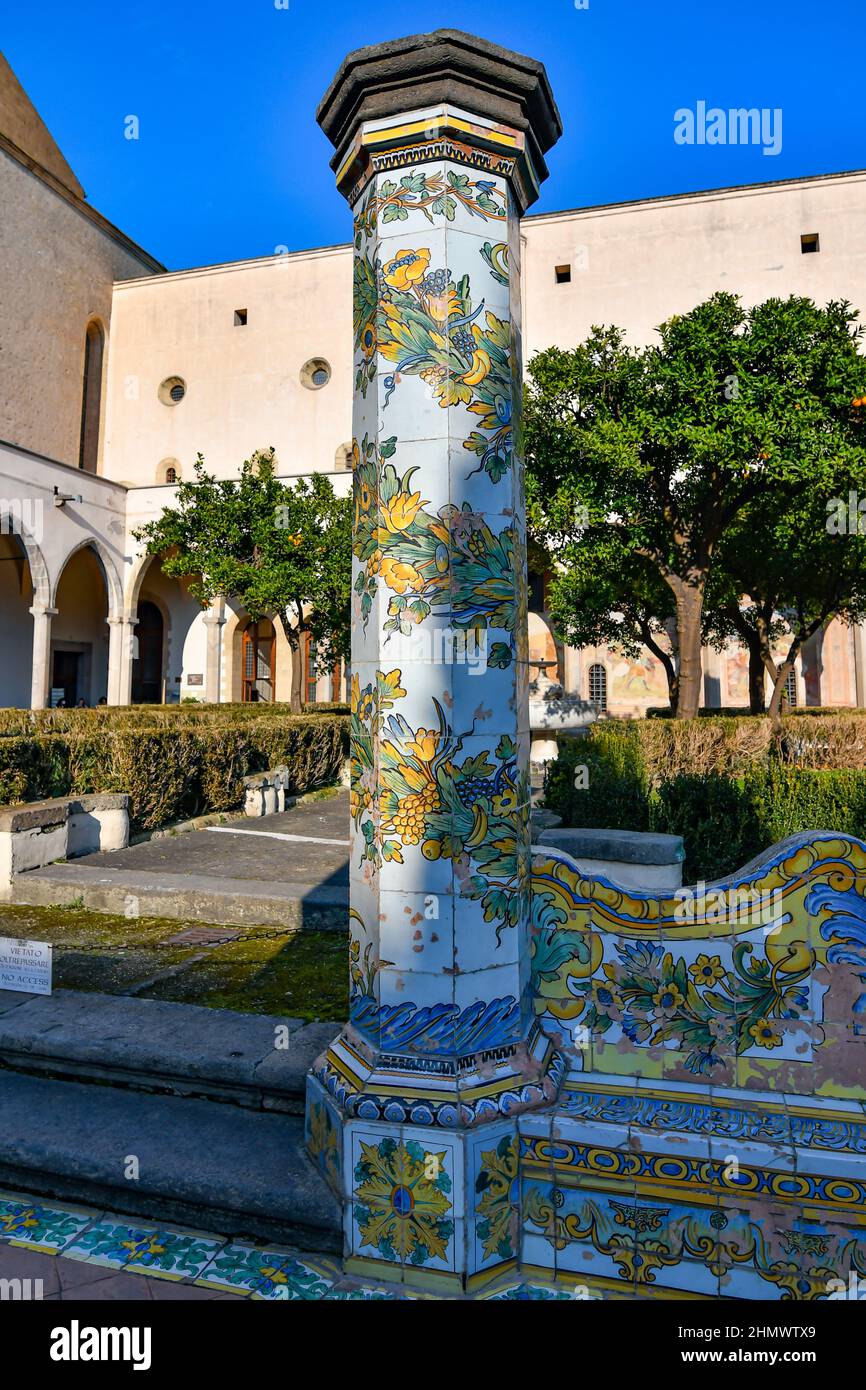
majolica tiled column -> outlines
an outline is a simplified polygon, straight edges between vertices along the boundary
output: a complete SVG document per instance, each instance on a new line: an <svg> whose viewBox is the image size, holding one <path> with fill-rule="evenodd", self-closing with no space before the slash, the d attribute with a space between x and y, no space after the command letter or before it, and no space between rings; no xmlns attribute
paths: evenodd
<svg viewBox="0 0 866 1390"><path fill-rule="evenodd" d="M516 1114L554 1099L562 1063L533 1022L529 991L529 821L525 525L520 433L520 219L546 173L543 155L559 135L559 119L542 65L464 34L444 31L350 54L324 99L317 118L336 148L333 168L354 213L354 492L352 704L350 1025L311 1074L308 1098L309 1147L344 1201L348 1264L416 1282L420 1273L457 1285L510 1259L516 1250Z"/></svg>

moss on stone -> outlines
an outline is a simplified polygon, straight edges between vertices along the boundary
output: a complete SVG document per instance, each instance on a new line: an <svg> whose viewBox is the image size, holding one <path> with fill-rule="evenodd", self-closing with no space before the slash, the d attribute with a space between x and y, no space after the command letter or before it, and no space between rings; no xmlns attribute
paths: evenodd
<svg viewBox="0 0 866 1390"><path fill-rule="evenodd" d="M252 1012L279 1014L311 1020L339 1020L348 1016L347 939L336 932L278 932L272 927L245 927L242 939L215 946L162 944L186 929L208 926L200 922L148 917L133 919L89 911L75 906L35 907L0 904L0 934L47 941L54 947L54 987L121 994Z"/></svg>

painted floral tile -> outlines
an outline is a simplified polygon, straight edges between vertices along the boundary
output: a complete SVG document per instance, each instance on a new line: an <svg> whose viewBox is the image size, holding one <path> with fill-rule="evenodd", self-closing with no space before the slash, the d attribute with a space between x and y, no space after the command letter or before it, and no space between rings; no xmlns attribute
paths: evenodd
<svg viewBox="0 0 866 1390"><path fill-rule="evenodd" d="M493 1128L470 1139L470 1160L472 1180L471 1199L473 1203L469 1259L471 1272L490 1268L504 1261L514 1259L519 1252L519 1230L520 1222L518 1165L519 1155L519 1138L512 1124Z"/></svg>
<svg viewBox="0 0 866 1390"><path fill-rule="evenodd" d="M195 1283L205 1287L229 1290L241 1294L255 1290L264 1292L278 1284L277 1276L288 1257L283 1253L279 1253L239 1242L225 1244L195 1279Z"/></svg>
<svg viewBox="0 0 866 1390"><path fill-rule="evenodd" d="M522 1282L517 1282L506 1287L480 1296L485 1301L574 1301L574 1295L572 1291L546 1285Z"/></svg>
<svg viewBox="0 0 866 1390"><path fill-rule="evenodd" d="M311 1076L307 1076L307 1097L305 1121L305 1138L308 1151L325 1178L336 1192L340 1193L342 1180L342 1164L341 1145L342 1131L339 1113L321 1083Z"/></svg>
<svg viewBox="0 0 866 1390"><path fill-rule="evenodd" d="M330 1296L339 1273L336 1266L329 1269L317 1264L311 1264L297 1257L284 1258L280 1266L252 1291L251 1299L262 1301L317 1301Z"/></svg>
<svg viewBox="0 0 866 1390"><path fill-rule="evenodd" d="M395 1289L389 1290L370 1285L348 1285L344 1287L334 1286L325 1296L328 1301L402 1301L406 1296L400 1291Z"/></svg>
<svg viewBox="0 0 866 1390"><path fill-rule="evenodd" d="M406 1133L368 1132L358 1127L352 1131L353 1190L351 1239L353 1252L410 1268L454 1269L456 1249L453 1195L455 1184L455 1148L443 1135L419 1128Z"/></svg>
<svg viewBox="0 0 866 1390"><path fill-rule="evenodd" d="M221 1246L220 1240L147 1226L139 1226L113 1220L99 1220L77 1236L63 1251L64 1256L111 1268L146 1273L152 1276L178 1279L193 1278L209 1263Z"/></svg>
<svg viewBox="0 0 866 1390"><path fill-rule="evenodd" d="M31 1199L0 1196L0 1241L5 1241L13 1245L28 1246L48 1252L66 1251L67 1245L90 1225L93 1216L81 1211L47 1206Z"/></svg>

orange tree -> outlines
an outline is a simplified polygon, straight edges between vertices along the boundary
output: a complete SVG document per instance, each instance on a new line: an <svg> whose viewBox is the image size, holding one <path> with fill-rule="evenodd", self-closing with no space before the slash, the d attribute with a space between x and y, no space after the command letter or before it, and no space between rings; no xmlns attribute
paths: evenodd
<svg viewBox="0 0 866 1390"><path fill-rule="evenodd" d="M776 517L813 515L802 499L842 496L863 477L866 437L863 388L866 377L856 313L844 301L821 308L806 298L773 299L746 311L732 294L718 293L696 308L661 325L656 342L640 350L627 345L621 329L597 327L575 350L550 348L530 362L525 414L529 521L532 534L553 559L551 595L562 637L576 645L610 638L610 613L617 609L626 615L656 594L656 629L672 610L676 677L671 690L678 718L694 717L700 704L702 625L707 587L725 537L759 499ZM787 528L779 523L767 534L752 533L754 548L776 544Z"/></svg>
<svg viewBox="0 0 866 1390"><path fill-rule="evenodd" d="M351 500L336 495L329 477L318 473L289 485L277 478L274 450L259 451L243 463L239 478L219 479L207 472L200 454L195 465L195 479L178 484L175 504L134 534L146 543L148 553L161 553L164 573L186 579L191 593L206 607L218 594L236 599L252 618L277 617L292 652L291 709L302 709L302 644L305 633L315 646L320 669L326 669L349 652L351 563Z"/></svg>

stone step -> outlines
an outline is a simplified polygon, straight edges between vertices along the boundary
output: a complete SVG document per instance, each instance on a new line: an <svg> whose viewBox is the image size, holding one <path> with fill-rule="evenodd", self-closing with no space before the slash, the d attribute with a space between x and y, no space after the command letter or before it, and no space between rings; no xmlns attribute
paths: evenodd
<svg viewBox="0 0 866 1390"><path fill-rule="evenodd" d="M42 906L63 905L75 900L90 910L125 916L131 898L135 900L136 915L178 919L233 926L261 925L310 930L346 931L349 896L347 887L310 882L240 879L209 874L171 873L133 869L112 869L103 856L88 856L87 860L57 864L15 875L5 896L15 904Z"/></svg>
<svg viewBox="0 0 866 1390"><path fill-rule="evenodd" d="M339 1024L253 1014L159 1001L61 989L48 997L0 991L0 1068L46 1077L101 1083L129 1089L223 1101L251 1109L302 1115L306 1072L340 1030Z"/></svg>
<svg viewBox="0 0 866 1390"><path fill-rule="evenodd" d="M338 1253L342 1250L340 1207L303 1148L303 1119L294 1115L260 1112L183 1097L151 1095L110 1086L97 1086L8 1072L0 1077L0 1185L44 1197L79 1202L102 1210L180 1224L222 1235L292 1244L311 1251ZM137 1162L137 1178L128 1178L133 1157Z"/></svg>

